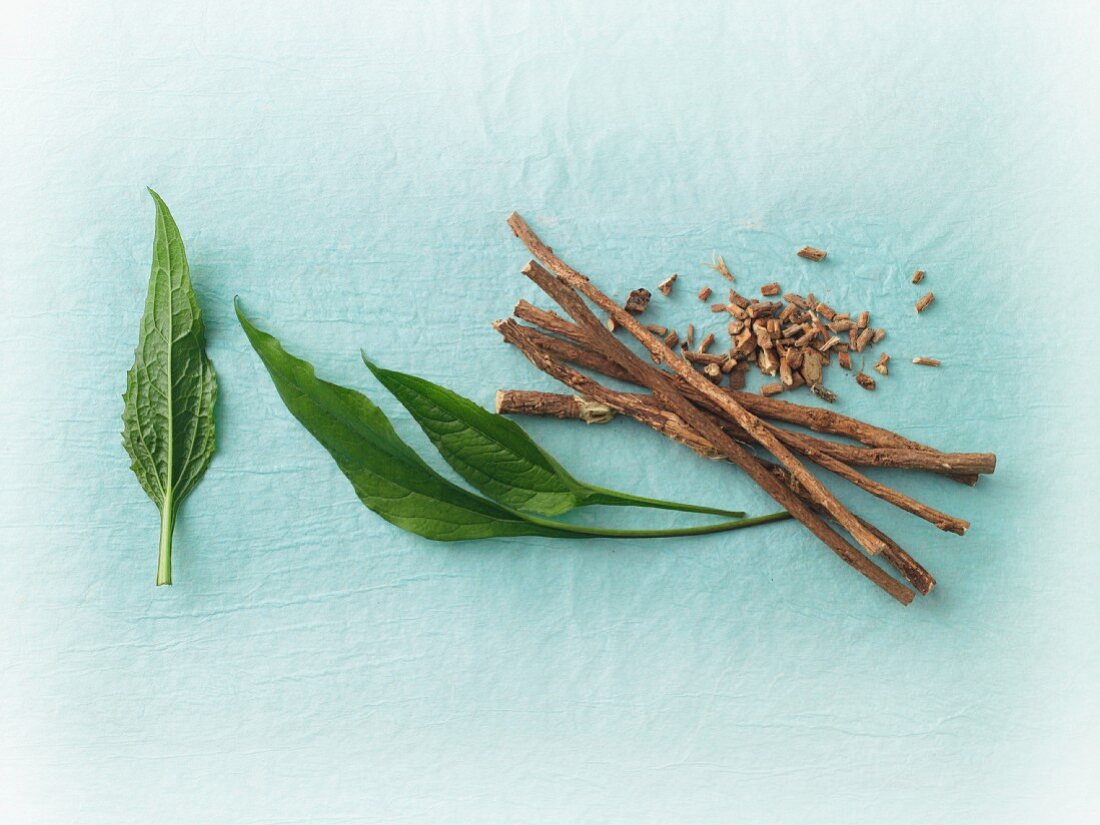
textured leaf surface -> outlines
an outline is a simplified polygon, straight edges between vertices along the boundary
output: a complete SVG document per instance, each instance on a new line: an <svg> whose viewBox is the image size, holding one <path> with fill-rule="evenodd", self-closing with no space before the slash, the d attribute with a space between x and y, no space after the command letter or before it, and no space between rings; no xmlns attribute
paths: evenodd
<svg viewBox="0 0 1100 825"><path fill-rule="evenodd" d="M586 489L546 453L513 421L491 413L457 393L421 378L380 368L364 356L364 361L375 376L408 410L448 463L473 486L492 498L513 508L549 515L561 514L585 503Z"/></svg>
<svg viewBox="0 0 1100 825"><path fill-rule="evenodd" d="M577 507L596 504L618 506L637 506L740 517L744 513L645 498L595 487L574 478L514 421L489 411L451 390L422 378L378 367L364 355L364 362L376 377L408 410L448 463L470 484L493 499L515 509L547 515L559 515Z"/></svg>
<svg viewBox="0 0 1100 825"><path fill-rule="evenodd" d="M143 488L163 512L167 507L169 522L208 467L215 450L214 407L218 387L213 367L206 354L202 315L190 279L183 241L177 226L163 200L151 190L156 212L152 268L134 363L128 372L123 415L123 442L132 462L131 466Z"/></svg>

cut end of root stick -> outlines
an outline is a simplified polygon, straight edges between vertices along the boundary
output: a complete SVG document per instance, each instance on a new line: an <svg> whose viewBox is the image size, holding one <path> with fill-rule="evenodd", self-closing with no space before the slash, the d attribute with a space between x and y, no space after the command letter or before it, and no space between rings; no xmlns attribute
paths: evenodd
<svg viewBox="0 0 1100 825"><path fill-rule="evenodd" d="M613 420L616 414L614 410L606 404L579 396L573 396L579 408L579 419L588 424L606 424Z"/></svg>

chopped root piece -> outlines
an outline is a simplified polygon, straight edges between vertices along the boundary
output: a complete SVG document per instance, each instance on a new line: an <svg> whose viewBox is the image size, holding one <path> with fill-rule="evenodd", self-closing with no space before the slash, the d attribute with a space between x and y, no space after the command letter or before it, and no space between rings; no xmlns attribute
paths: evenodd
<svg viewBox="0 0 1100 825"><path fill-rule="evenodd" d="M703 302L705 302L709 299L712 294L713 290L708 286L704 286L697 294L698 299Z"/></svg>
<svg viewBox="0 0 1100 825"><path fill-rule="evenodd" d="M930 291L923 296L916 302L915 307L917 313L923 312L935 299L934 293Z"/></svg>
<svg viewBox="0 0 1100 825"><path fill-rule="evenodd" d="M672 290L674 284L678 278L678 274L672 274L671 276L660 283L657 288L664 296L668 297Z"/></svg>
<svg viewBox="0 0 1100 825"><path fill-rule="evenodd" d="M664 337L668 331L666 327L660 325L654 324L649 324L645 326L647 330L655 335Z"/></svg>
<svg viewBox="0 0 1100 825"><path fill-rule="evenodd" d="M886 334L886 329L878 328L874 330L872 338L872 342L877 344L885 338Z"/></svg>
<svg viewBox="0 0 1100 825"><path fill-rule="evenodd" d="M794 383L794 373L789 362L789 356L785 355L780 358L779 367L779 374L781 382L785 387L793 387Z"/></svg>
<svg viewBox="0 0 1100 825"><path fill-rule="evenodd" d="M913 364L935 367L941 366L941 361L936 359L921 357L916 357L911 360Z"/></svg>
<svg viewBox="0 0 1100 825"><path fill-rule="evenodd" d="M671 348L675 347L679 340L679 335L675 330L671 330L664 339L664 342L667 347Z"/></svg>
<svg viewBox="0 0 1100 825"><path fill-rule="evenodd" d="M681 353L682 357L689 362L695 364L722 364L729 356L725 354L719 354L709 353L684 349Z"/></svg>
<svg viewBox="0 0 1100 825"><path fill-rule="evenodd" d="M686 334L684 340L685 345L689 347L693 346L694 342L695 333L695 329L693 324L688 324Z"/></svg>
<svg viewBox="0 0 1100 825"><path fill-rule="evenodd" d="M807 324L803 328L807 330L795 341L795 345L799 347L804 347L808 345L817 334L812 325Z"/></svg>
<svg viewBox="0 0 1100 825"><path fill-rule="evenodd" d="M710 306L711 313L718 313L727 312L729 308L729 305L722 303L715 303Z"/></svg>
<svg viewBox="0 0 1100 825"><path fill-rule="evenodd" d="M838 354L838 362L841 367L846 370L851 370L851 358L849 352L846 350L841 350Z"/></svg>
<svg viewBox="0 0 1100 825"><path fill-rule="evenodd" d="M759 289L762 295L768 297L779 295L781 291L780 286L777 282L773 282L763 286Z"/></svg>
<svg viewBox="0 0 1100 825"><path fill-rule="evenodd" d="M766 348L758 349L757 361L760 371L765 375L774 376L778 370L778 360L773 349Z"/></svg>
<svg viewBox="0 0 1100 825"><path fill-rule="evenodd" d="M731 282L735 282L735 278L728 269L723 257L719 255L715 257L714 261L707 265L718 272L726 279Z"/></svg>
<svg viewBox="0 0 1100 825"><path fill-rule="evenodd" d="M828 389L822 384L819 382L811 385L811 390L816 396L829 403L834 403L837 399L836 393Z"/></svg>
<svg viewBox="0 0 1100 825"><path fill-rule="evenodd" d="M875 379L868 375L862 372L858 372L855 377L858 384L863 388L870 391L875 390L876 386Z"/></svg>
<svg viewBox="0 0 1100 825"><path fill-rule="evenodd" d="M815 350L811 349L804 349L802 352L801 373L805 381L811 388L820 383L822 378L822 370L824 363L824 356Z"/></svg>
<svg viewBox="0 0 1100 825"><path fill-rule="evenodd" d="M734 339L734 345L733 353L736 358L750 358L756 350L756 342L755 337L750 329L743 329Z"/></svg>
<svg viewBox="0 0 1100 825"><path fill-rule="evenodd" d="M867 345L871 342L874 334L874 330L870 328L865 328L859 335L856 340L854 348L857 352L862 352Z"/></svg>
<svg viewBox="0 0 1100 825"><path fill-rule="evenodd" d="M706 353L710 346L712 346L715 340L715 333L708 333L701 341L698 348L698 352L702 353Z"/></svg>
<svg viewBox="0 0 1100 825"><path fill-rule="evenodd" d="M869 311L864 310L857 315L856 327L861 330L867 328L869 321Z"/></svg>
<svg viewBox="0 0 1100 825"><path fill-rule="evenodd" d="M766 315L766 308L764 304L758 301L754 300L743 310L746 316L751 319L755 320Z"/></svg>
<svg viewBox="0 0 1100 825"><path fill-rule="evenodd" d="M784 385L781 383L770 383L760 387L760 394L768 397L776 395L784 391Z"/></svg>
<svg viewBox="0 0 1100 825"><path fill-rule="evenodd" d="M809 246L801 248L797 253L798 256L806 259L819 262L825 259L828 252Z"/></svg>
<svg viewBox="0 0 1100 825"><path fill-rule="evenodd" d="M720 365L716 363L710 363L705 366L703 370L704 375L711 381L717 385L721 382L723 374Z"/></svg>
<svg viewBox="0 0 1100 825"><path fill-rule="evenodd" d="M925 274L924 270L916 270L911 279L911 283L916 284L920 284L924 280Z"/></svg>
<svg viewBox="0 0 1100 825"><path fill-rule="evenodd" d="M767 329L766 325L756 321L752 326L752 330L756 338L757 345L763 348L770 348L774 345L771 336Z"/></svg>
<svg viewBox="0 0 1100 825"><path fill-rule="evenodd" d="M890 357L887 353L882 353L873 368L874 370L882 375L888 375L888 364Z"/></svg>
<svg viewBox="0 0 1100 825"><path fill-rule="evenodd" d="M623 307L629 312L636 315L643 313L647 308L651 298L651 292L643 287L632 291Z"/></svg>

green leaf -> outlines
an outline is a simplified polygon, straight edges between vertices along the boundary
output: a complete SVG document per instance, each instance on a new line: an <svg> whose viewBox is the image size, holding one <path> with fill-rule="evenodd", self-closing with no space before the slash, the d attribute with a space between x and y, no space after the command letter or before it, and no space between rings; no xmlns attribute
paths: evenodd
<svg viewBox="0 0 1100 825"><path fill-rule="evenodd" d="M577 507L592 505L633 506L740 517L745 513L641 497L589 485L573 477L517 424L501 415L490 413L472 401L446 388L422 378L378 367L363 353L363 360L375 376L408 410L450 466L471 485L494 500L517 510L551 516L563 514Z"/></svg>
<svg viewBox="0 0 1100 825"><path fill-rule="evenodd" d="M691 535L735 529L788 517L785 513L701 527L650 531L621 531L562 524L522 514L463 489L436 473L397 435L385 414L361 393L317 378L313 365L286 352L276 338L254 326L235 301L238 318L251 343L267 369L282 400L297 419L327 450L366 506L391 523L429 539L445 541L511 536L646 538Z"/></svg>
<svg viewBox="0 0 1100 825"><path fill-rule="evenodd" d="M206 354L202 315L191 282L183 242L178 228L163 200L150 189L156 212L152 267L133 367L128 371L123 416L123 443L138 481L161 511L161 530L156 584L171 584L172 533L179 508L207 469L215 450L214 413L217 385L213 367Z"/></svg>

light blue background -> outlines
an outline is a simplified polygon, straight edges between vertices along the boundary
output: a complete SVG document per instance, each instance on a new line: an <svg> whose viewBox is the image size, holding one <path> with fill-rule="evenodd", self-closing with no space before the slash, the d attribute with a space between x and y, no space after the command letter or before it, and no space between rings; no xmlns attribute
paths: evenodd
<svg viewBox="0 0 1100 825"><path fill-rule="evenodd" d="M1096 812L1097 656L1096 421L1097 33L1088 4L928 3L640 4L120 3L9 6L0 25L0 768L5 823L342 823L1083 822ZM505 541L439 546L399 532L361 507L329 459L287 413L231 315L231 296L328 376L372 392L416 445L427 443L357 361L363 346L383 364L440 380L488 405L499 386L552 387L488 327L534 290L516 273L527 257L503 221L518 208L553 245L615 295L680 272L680 295L654 305L653 320L711 322L691 294L717 279L699 263L721 252L749 290L773 278L852 310L872 309L897 367L872 396L837 376L842 409L948 449L997 451L999 472L973 489L905 473L882 476L974 524L960 540L859 495L845 496L930 566L941 586L905 610L855 575L794 524L673 543ZM148 273L153 216L145 184L164 195L183 230L220 380L217 457L178 521L174 588L153 588L158 516L132 476L117 431ZM623 420L600 430L532 420L523 424L582 478L647 494L770 509L743 477ZM918 320L909 273L924 267L938 303ZM819 267L791 255L807 241L830 250ZM914 354L942 357L939 372L907 364Z"/></svg>

